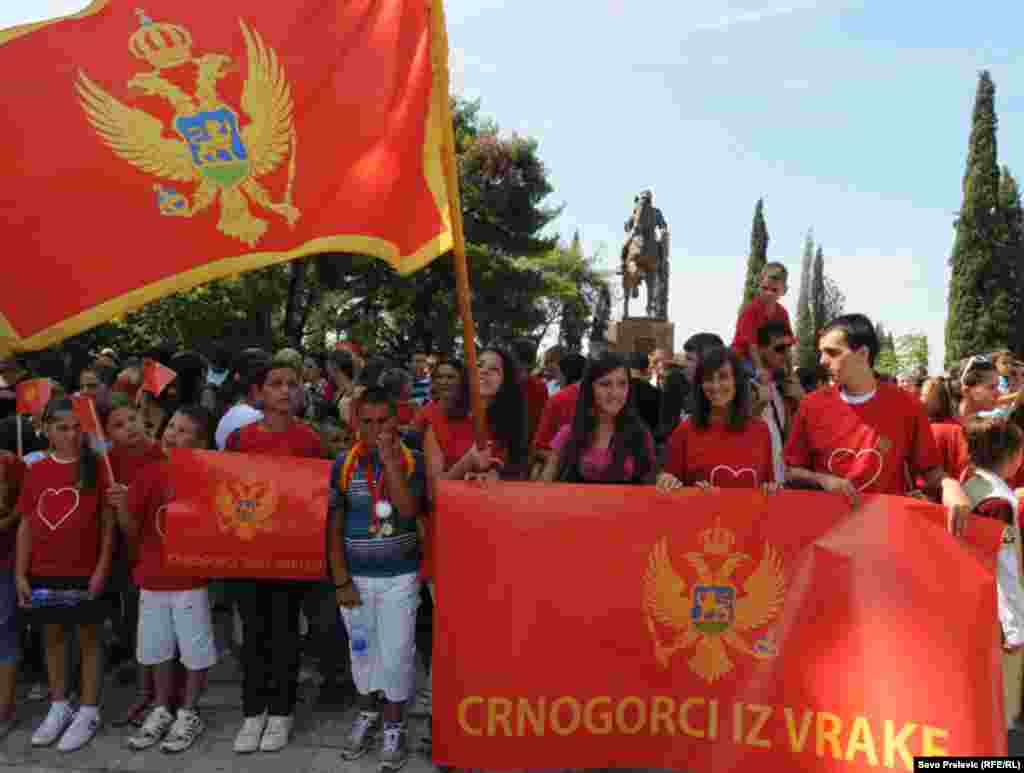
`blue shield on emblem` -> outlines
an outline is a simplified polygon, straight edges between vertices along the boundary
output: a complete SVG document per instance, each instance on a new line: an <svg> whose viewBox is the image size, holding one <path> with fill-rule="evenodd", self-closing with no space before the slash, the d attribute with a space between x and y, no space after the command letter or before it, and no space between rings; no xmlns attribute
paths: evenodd
<svg viewBox="0 0 1024 773"><path fill-rule="evenodd" d="M720 632L730 627L734 619L736 593L734 588L729 586L696 585L693 591L693 604L691 608L691 618L698 629L707 632Z"/></svg>
<svg viewBox="0 0 1024 773"><path fill-rule="evenodd" d="M174 123L176 129L189 145L194 163L203 175L223 186L230 187L248 174L248 155L240 134L237 115L225 106L213 110L204 111L194 115L177 117Z"/></svg>

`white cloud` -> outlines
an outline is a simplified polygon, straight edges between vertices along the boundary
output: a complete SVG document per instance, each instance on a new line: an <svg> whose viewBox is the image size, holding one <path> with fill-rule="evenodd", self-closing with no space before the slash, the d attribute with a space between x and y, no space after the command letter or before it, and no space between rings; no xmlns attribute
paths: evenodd
<svg viewBox="0 0 1024 773"><path fill-rule="evenodd" d="M814 9L815 3L804 4L727 14L714 21L698 24L691 28L692 32L717 31L724 31L738 25L753 24L766 20L792 14L801 11Z"/></svg>

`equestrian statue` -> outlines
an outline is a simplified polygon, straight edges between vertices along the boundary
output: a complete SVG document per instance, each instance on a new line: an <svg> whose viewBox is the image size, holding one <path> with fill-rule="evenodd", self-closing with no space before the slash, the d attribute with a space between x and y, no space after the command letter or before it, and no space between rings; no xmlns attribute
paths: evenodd
<svg viewBox="0 0 1024 773"><path fill-rule="evenodd" d="M630 299L638 299L640 283L646 283L646 316L651 319L667 321L669 274L669 230L661 210L653 206L653 193L649 190L645 190L635 197L633 214L625 224L625 230L628 235L621 252L624 299L623 318L628 318Z"/></svg>

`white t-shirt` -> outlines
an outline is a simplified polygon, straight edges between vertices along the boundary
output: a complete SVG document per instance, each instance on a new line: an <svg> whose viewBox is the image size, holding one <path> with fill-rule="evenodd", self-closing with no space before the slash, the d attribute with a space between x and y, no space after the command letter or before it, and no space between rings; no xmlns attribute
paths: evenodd
<svg viewBox="0 0 1024 773"><path fill-rule="evenodd" d="M228 410L219 422L215 434L215 440L218 450L224 450L227 437L235 430L250 424L260 421L263 417L263 413L244 403L239 403Z"/></svg>

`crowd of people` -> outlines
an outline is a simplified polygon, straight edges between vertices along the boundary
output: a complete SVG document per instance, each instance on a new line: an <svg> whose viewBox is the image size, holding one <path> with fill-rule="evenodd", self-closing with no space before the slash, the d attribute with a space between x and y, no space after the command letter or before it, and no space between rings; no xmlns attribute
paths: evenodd
<svg viewBox="0 0 1024 773"><path fill-rule="evenodd" d="M72 752L88 743L100 726L102 671L118 652L133 659L139 698L119 723L132 726L126 741L132 748L180 752L189 749L205 728L198 707L211 669L229 646L237 646L242 676L242 721L233 746L238 754L278 751L289 743L303 658L315 656L321 681L357 693L358 711L341 756L353 761L377 746L381 771L401 769L410 753L406 724L420 657L429 673L431 651L416 627L434 601L433 500L440 481L473 479L651 486L666 496L678 488L811 488L847 498L853 508L869 493L924 497L946 506L949 531L960 536L971 516L995 518L1018 530L1021 478L1024 365L1009 352L978 354L941 377L912 372L891 380L875 371L880 341L869 318L855 313L834 319L818 335L819 369L793 368L793 330L780 300L788 284L784 266L769 263L756 298L742 310L731 342L710 331L691 335L679 353L658 349L647 355L594 351L589 358L553 346L539 359L535 343L520 339L488 345L478 353L481 416L475 416L467 368L455 354L416 350L397 363L344 341L328 353L244 349L231 358L219 351L161 356L176 378L157 395L143 389L143 360L105 348L70 376L61 357L8 357L0 365L0 675L0 737L16 723L16 681L44 660L50 706L31 743ZM317 584L278 579L220 580L184 578L164 565L162 516L174 496L165 450L181 448L332 459L324 579ZM999 592L1008 727L1020 713L1024 604L1016 542L1001 553ZM35 415L17 416L13 397L19 381L50 377L53 399ZM92 396L105 429L105 445L85 434L70 399L75 393ZM238 629L226 637L215 632L213 609L233 609ZM429 707L429 679L419 687ZM68 667L71 640L79 653Z"/></svg>

